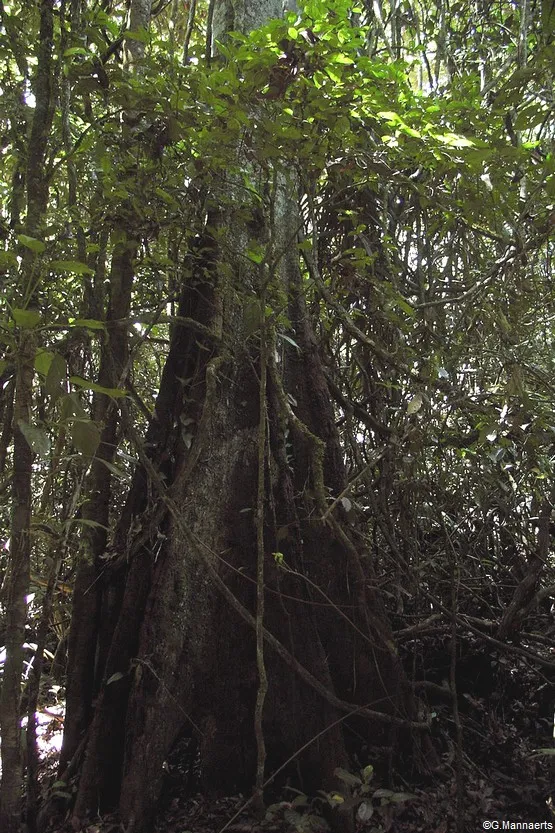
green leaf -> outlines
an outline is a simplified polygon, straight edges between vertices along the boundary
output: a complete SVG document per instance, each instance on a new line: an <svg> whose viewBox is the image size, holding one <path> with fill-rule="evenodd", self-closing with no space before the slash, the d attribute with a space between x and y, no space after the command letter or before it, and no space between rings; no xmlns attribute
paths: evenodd
<svg viewBox="0 0 555 833"><path fill-rule="evenodd" d="M421 138L421 133L414 129L403 123L399 128L401 132L405 134L414 138Z"/></svg>
<svg viewBox="0 0 555 833"><path fill-rule="evenodd" d="M297 350L300 351L300 348L298 344L289 336L284 333L277 333L278 338L281 338L292 346Z"/></svg>
<svg viewBox="0 0 555 833"><path fill-rule="evenodd" d="M347 134L351 129L351 124L349 118L341 114L336 120L334 126L336 133L343 136Z"/></svg>
<svg viewBox="0 0 555 833"><path fill-rule="evenodd" d="M373 776L374 772L374 766L369 764L363 768L362 773L362 779L365 784L369 782Z"/></svg>
<svg viewBox="0 0 555 833"><path fill-rule="evenodd" d="M338 84L340 84L342 80L341 75L337 72L331 67L327 66L324 71L328 76L331 80Z"/></svg>
<svg viewBox="0 0 555 833"><path fill-rule="evenodd" d="M39 312L35 310L16 308L12 308L12 317L16 325L22 329L31 329L37 326L41 320L41 316Z"/></svg>
<svg viewBox="0 0 555 833"><path fill-rule="evenodd" d="M175 197L161 187L155 187L155 194L162 199L163 202L170 206L174 207L179 204Z"/></svg>
<svg viewBox="0 0 555 833"><path fill-rule="evenodd" d="M374 809L371 802L362 802L359 806L357 810L357 817L361 822L365 822L372 818L374 813Z"/></svg>
<svg viewBox="0 0 555 833"><path fill-rule="evenodd" d="M431 134L435 139L448 146L456 148L473 147L475 142L461 135L449 132L442 134Z"/></svg>
<svg viewBox="0 0 555 833"><path fill-rule="evenodd" d="M75 393L70 393L64 395L61 401L60 416L61 420L69 420L74 417L81 419L87 419L88 417L87 413L77 394Z"/></svg>
<svg viewBox="0 0 555 833"><path fill-rule="evenodd" d="M25 439L33 452L37 454L44 459L48 456L50 449L50 439L48 433L44 430L28 423L23 420L18 420L18 426Z"/></svg>
<svg viewBox="0 0 555 833"><path fill-rule="evenodd" d="M129 474L123 469L117 466L110 461L99 458L99 462L105 465L106 468L113 474L119 478L128 481L131 479Z"/></svg>
<svg viewBox="0 0 555 833"><path fill-rule="evenodd" d="M346 784L353 787L360 786L362 783L361 779L359 776L352 773L341 767L337 767L334 771L335 775Z"/></svg>
<svg viewBox="0 0 555 833"><path fill-rule="evenodd" d="M86 264L79 261L65 260L57 260L50 263L49 267L52 271L66 273L72 273L80 275L94 275L94 271Z"/></svg>
<svg viewBox="0 0 555 833"><path fill-rule="evenodd" d="M73 384L80 388L107 395L115 399L125 397L127 393L126 389L112 388L108 388L78 376L71 376L69 381Z"/></svg>
<svg viewBox="0 0 555 833"><path fill-rule="evenodd" d="M391 799L395 793L393 791L388 789L383 788L375 791L372 796L375 800L377 798L386 799Z"/></svg>
<svg viewBox="0 0 555 833"><path fill-rule="evenodd" d="M333 63L337 64L346 65L350 65L354 64L353 59L343 53L334 53L329 56L328 60Z"/></svg>
<svg viewBox="0 0 555 833"><path fill-rule="evenodd" d="M337 792L333 792L328 795L328 799L329 803L333 806L340 805L345 803L345 797L341 794Z"/></svg>
<svg viewBox="0 0 555 833"><path fill-rule="evenodd" d="M54 353L45 381L45 389L48 395L55 401L65 393L63 383L66 379L67 371L67 365L65 359L58 353Z"/></svg>
<svg viewBox="0 0 555 833"><path fill-rule="evenodd" d="M403 122L398 114L394 112L390 111L381 111L376 114L379 118L387 121L394 124Z"/></svg>
<svg viewBox="0 0 555 833"><path fill-rule="evenodd" d="M76 449L82 454L88 457L93 457L97 449L100 442L100 432L95 423L89 420L75 420L72 426L71 437L72 442Z"/></svg>
<svg viewBox="0 0 555 833"><path fill-rule="evenodd" d="M93 319L70 319L70 326L75 328L79 327L94 330L105 330L106 328L105 322L99 320Z"/></svg>
<svg viewBox="0 0 555 833"><path fill-rule="evenodd" d="M46 246L44 242L37 239L24 234L18 234L17 237L18 242L25 247L32 251L36 253L41 253L45 250Z"/></svg>
<svg viewBox="0 0 555 833"><path fill-rule="evenodd" d="M295 797L291 803L293 807L309 807L309 801L307 796L303 794L300 794Z"/></svg>
<svg viewBox="0 0 555 833"><path fill-rule="evenodd" d="M548 112L543 106L537 102L533 102L532 104L522 109L517 116L514 123L514 129L517 131L530 130L543 122Z"/></svg>
<svg viewBox="0 0 555 833"><path fill-rule="evenodd" d="M123 672L119 671L111 675L111 677L107 680L106 685L109 685L121 679L125 676Z"/></svg>
<svg viewBox="0 0 555 833"><path fill-rule="evenodd" d="M417 795L405 792L395 792L391 797L391 802L398 804L402 803L406 801L413 800L417 799Z"/></svg>
<svg viewBox="0 0 555 833"><path fill-rule="evenodd" d="M35 369L41 375L46 377L50 368L54 357L54 352L43 349L39 349L36 354L34 363Z"/></svg>
<svg viewBox="0 0 555 833"><path fill-rule="evenodd" d="M246 252L247 257L254 263L259 264L263 261L265 256L265 252L264 247L252 240Z"/></svg>
<svg viewBox="0 0 555 833"><path fill-rule="evenodd" d="M63 52L63 57L71 57L76 55L80 55L87 56L90 54L88 50L83 47L70 47Z"/></svg>
<svg viewBox="0 0 555 833"><path fill-rule="evenodd" d="M415 314L414 308L400 295L395 297L395 301L396 305L408 315L413 318Z"/></svg>

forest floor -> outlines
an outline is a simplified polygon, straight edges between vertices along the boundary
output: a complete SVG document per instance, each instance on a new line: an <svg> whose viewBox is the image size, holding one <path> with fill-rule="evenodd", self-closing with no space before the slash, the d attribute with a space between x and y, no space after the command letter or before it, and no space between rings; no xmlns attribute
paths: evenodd
<svg viewBox="0 0 555 833"><path fill-rule="evenodd" d="M486 829L484 822L498 822L489 829L517 829L555 830L555 811L549 798L555 791L555 769L552 757L540 764L538 759L528 758L525 767L519 754L511 762L511 775L493 767L484 772L465 755L463 766L463 790L458 802L457 797L457 777L451 763L446 763L442 771L429 785L412 788L411 792L388 790L375 784L366 796L361 796L351 811L355 818L354 829L357 833L470 833ZM350 829L339 809L332 812L322 796L306 797L286 787L262 817L255 812L247 797L241 794L229 797L209 798L183 789L178 766L174 764L177 770L168 772L170 781L152 833L280 833L341 833ZM77 830L68 819L50 827L51 833L119 833L122 829L116 817L112 815L97 819ZM457 824L459 814L464 815L464 822ZM502 827L504 821L516 825Z"/></svg>
<svg viewBox="0 0 555 833"><path fill-rule="evenodd" d="M505 827L505 829L555 829L555 812L548 806L550 790L555 784L545 770L529 782L531 773L512 778L499 772L487 775L468 762L464 766L464 781L461 810L458 810L456 776L452 770L427 788L417 787L408 799L396 802L383 787L370 792L379 796L364 800L354 807L355 831L362 833L466 833L483 830L487 821L498 822L498 827L491 825L490 829L503 829L502 823L536 823L535 827ZM319 833L348 830L349 826L343 822L339 811L326 813L321 799L296 802L299 796L284 795L282 799L269 807L265 817L261 819L246 805L247 801L243 795L210 800L199 794L193 797L175 796L160 814L154 833L295 833ZM459 812L464 816L464 823L456 825Z"/></svg>
<svg viewBox="0 0 555 833"><path fill-rule="evenodd" d="M269 805L263 814L256 814L248 796L210 797L202 795L198 783L198 761L188 742L178 743L165 765L165 785L159 811L152 833L323 833L348 833L347 815L354 817L354 833L472 833L483 830L555 830L555 752L552 742L554 686L550 678L539 679L533 668L504 663L502 656L496 663L475 654L469 657L468 672L461 663L459 707L462 747L457 754L455 728L449 697L433 705L433 741L442 761L439 769L427 778L393 771L388 779L379 751L366 750L365 756L375 767L355 765L340 777L348 784L350 798L342 802L339 793L307 795L284 785L264 795ZM70 803L72 786L57 786L55 771L63 724L63 708L55 706L40 714L38 737L43 769L42 785L45 797L59 790ZM64 820L51 824L50 833L119 833L122 829L114 815L94 820L78 830L70 824L68 812Z"/></svg>

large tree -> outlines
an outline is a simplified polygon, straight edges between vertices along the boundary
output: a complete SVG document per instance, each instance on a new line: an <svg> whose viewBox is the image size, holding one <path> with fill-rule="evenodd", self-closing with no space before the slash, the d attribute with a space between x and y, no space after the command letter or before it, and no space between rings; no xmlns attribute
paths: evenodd
<svg viewBox="0 0 555 833"><path fill-rule="evenodd" d="M334 789L355 751L388 772L435 768L427 705L414 697L415 688L450 702L458 779L459 829L463 830L463 750L457 665L478 643L551 666L524 627L553 589L536 590L548 565L552 467L550 238L553 231L550 60L553 50L548 7L535 22L524 0L515 18L511 3L488 10L462 3L458 19L440 6L307 1L300 12L275 0L107 4L41 2L1 7L6 171L0 187L6 314L2 327L0 471L13 453L11 540L3 598L6 657L0 710L3 767L0 817L9 833L19 828L22 706L27 710L28 826L34 833L37 801L35 717L44 662L56 684L67 652L66 719L59 778L42 820L69 803L75 825L97 812L118 810L128 833L149 830L164 778L164 763L180 738L195 747L205 792L252 790L259 807L274 772L309 792ZM53 644L53 622L69 616L64 588L76 570L69 633ZM448 689L427 679L428 658L447 655ZM34 587L43 595L41 612L26 594ZM330 818L347 830L350 812ZM33 663L25 671L24 652L33 649ZM38 31L36 47L24 33Z"/></svg>
<svg viewBox="0 0 555 833"><path fill-rule="evenodd" d="M91 617L85 619L77 599L70 643L70 674L64 763L78 751L84 756L74 813L77 817L118 804L127 830L147 830L161 787L164 761L184 730L198 739L204 789L220 791L262 786L265 775L297 753L306 788L332 787L335 768L348 762L341 718L353 715L361 735L391 744L421 749L425 724L416 722L416 708L399 661L380 596L374 591L371 567L364 564L340 503L329 513L327 495L340 496L347 484L333 406L305 301L298 245L303 224L297 209L298 176L288 174L277 161L259 162L237 147L234 172L227 177L227 199L208 193L206 224L181 280L178 315L187 322L175 325L146 447L146 456L136 473L116 536L121 547L96 591L102 615L92 693L96 692L90 721L73 719L73 710L83 716L82 685L77 699L72 699L72 681L83 663L81 630L94 635ZM282 15L281 3L269 0L256 4L214 3L213 40L224 43L227 31L247 33ZM291 337L279 344L276 340L277 315L288 318ZM163 479L159 465L162 459L172 461ZM187 443L176 426L190 426ZM244 176L255 185L245 192ZM91 564L84 567L89 585Z"/></svg>

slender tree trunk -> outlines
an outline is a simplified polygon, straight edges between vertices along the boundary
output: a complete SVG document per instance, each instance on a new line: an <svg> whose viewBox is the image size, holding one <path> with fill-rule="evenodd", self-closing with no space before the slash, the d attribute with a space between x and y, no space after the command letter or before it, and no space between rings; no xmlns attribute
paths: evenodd
<svg viewBox="0 0 555 833"><path fill-rule="evenodd" d="M13 441L14 467L12 487L12 516L9 570L5 596L6 616L6 653L0 702L0 717L2 737L2 778L0 796L0 830L10 833L20 830L20 821L22 789L21 726L20 703L24 653L25 627L27 612L26 595L29 591L31 542L30 535L32 492L31 488L33 453L22 432L21 425L29 424L33 402L32 389L34 373L35 341L32 333L23 331L19 344L14 413Z"/></svg>
<svg viewBox="0 0 555 833"><path fill-rule="evenodd" d="M103 603L102 584L99 580L102 563L101 558L106 549L112 489L112 477L109 467L115 457L118 441L119 413L113 401L105 394L95 394L93 402L93 420L102 428L100 445L96 453L87 487L90 497L83 511L83 518L95 526L85 530L84 550L76 580L68 649L68 662L71 668L68 678L64 738L60 762L60 775L64 773L81 746L93 716L92 703L98 692L103 675L111 630L111 613L115 594L107 593ZM127 320L129 315L134 274L133 264L138 245L134 228L132 207L126 206L123 211L119 231L122 242L117 243L113 251L109 278L110 298L106 315L107 336L101 350L99 384L107 388L116 388L125 382L129 351L127 333ZM151 0L133 0L129 13L129 31L134 32L148 28L150 22ZM128 38L126 42L126 63L129 70L136 70L144 51L144 41Z"/></svg>
<svg viewBox="0 0 555 833"><path fill-rule="evenodd" d="M23 651L27 613L26 595L29 591L30 579L32 488L33 452L23 432L32 421L34 362L37 344L33 330L21 328L16 360L16 382L13 418L13 440L14 474L12 484L12 515L9 562L5 599L6 611L6 655L0 700L0 723L2 739L2 779L0 789L0 829L5 833L16 833L20 828L21 799L22 795L21 686L24 656ZM48 197L48 182L45 170L45 159L53 113L54 81L52 54L54 33L53 0L41 0L37 72L35 78L35 108L27 152L26 168L27 208L25 231L28 236L37 239L42 238L42 225ZM26 249L22 256L21 279L18 301L22 307L37 308L36 297L40 275L40 258L35 251Z"/></svg>
<svg viewBox="0 0 555 833"><path fill-rule="evenodd" d="M97 393L93 402L93 418L97 425L102 425L101 438L92 466L87 488L89 498L82 511L83 519L92 525L85 528L83 557L77 572L68 647L68 662L71 669L68 679L66 707L67 714L61 758L62 773L79 747L92 716L92 702L98 691L103 671L97 647L98 631L100 627L101 593L99 578L102 556L106 548L112 485L112 475L108 467L114 459L117 447L118 425L118 410L108 395ZM127 327L133 278L133 260L134 242L119 243L112 257L110 276L110 301L106 317L107 337L102 349L98 383L107 388L119 387L126 369L128 352Z"/></svg>

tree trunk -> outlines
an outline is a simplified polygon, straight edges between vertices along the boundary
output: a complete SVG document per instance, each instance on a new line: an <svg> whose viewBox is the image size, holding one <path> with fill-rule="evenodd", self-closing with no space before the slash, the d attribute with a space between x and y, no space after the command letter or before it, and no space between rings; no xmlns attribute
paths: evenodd
<svg viewBox="0 0 555 833"><path fill-rule="evenodd" d="M22 788L21 695L27 603L30 581L33 452L23 431L32 423L34 365L37 342L35 332L23 327L20 331L16 354L16 374L13 419L13 469L10 550L5 600L6 614L6 653L0 701L0 720L2 740L2 778L0 788L0 829L5 833L15 833L20 829ZM38 61L35 81L36 103L27 149L26 170L26 210L25 233L35 239L42 239L44 232L42 226L48 198L48 179L45 169L45 159L52 119L54 95L54 75L52 61L54 29L53 0L43 0L39 5L40 15ZM41 267L40 256L34 251L25 248L22 254L21 276L17 299L17 305L36 310Z"/></svg>
<svg viewBox="0 0 555 833"><path fill-rule="evenodd" d="M112 475L106 463L111 464L116 454L119 418L115 403L105 394L96 393L93 402L93 417L97 425L102 426L100 443L91 470L87 487L89 498L82 511L83 519L93 527L85 529L83 555L77 574L68 649L68 662L72 672L68 675L66 721L60 767L63 772L79 747L92 715L92 703L98 691L103 672L103 654L99 631L105 623L101 619L102 594L99 579L102 562L100 558L106 549L110 510ZM106 388L118 388L126 371L128 351L126 320L129 314L133 275L133 258L134 242L119 243L112 257L110 276L110 301L106 317L107 338L102 347L99 376L99 383Z"/></svg>
<svg viewBox="0 0 555 833"><path fill-rule="evenodd" d="M162 786L165 759L182 731L198 738L203 789L214 794L253 788L260 760L254 721L260 670L255 634L261 539L264 545L265 611L262 629L268 687L262 718L268 776L290 758L296 758L292 771L307 791L333 787L335 767L348 765L342 722L355 712L357 732L391 744L400 727L415 727L415 712L379 595L372 588L372 573L363 566L339 508L324 521L329 495L336 498L346 486L341 447L318 348L305 306L297 245L296 181L267 170L256 172L266 191L266 212L254 200L247 213L243 194L239 212L228 209L210 217L193 273L184 286L180 314L203 325L204 337L180 323L172 340L154 420L124 514L124 523L139 529L136 547L117 553L123 561L121 605L90 730L74 813L76 824L90 813L118 805L127 833L148 831ZM281 1L234 2L215 3L214 36L219 40L226 30L246 30L282 13ZM273 290L285 294L296 347L276 341L275 326L260 299ZM268 339L267 394L260 413L260 339ZM259 516L259 437L265 437L263 514ZM267 251L263 264L255 264L244 255L253 238ZM163 480L158 469L163 460L171 463ZM182 437L183 416L193 440ZM153 551L157 535L162 535L162 546ZM267 431L260 432L260 420L267 419ZM149 506L145 490L156 496Z"/></svg>
<svg viewBox="0 0 555 833"><path fill-rule="evenodd" d="M16 833L20 828L22 777L21 730L21 689L24 654L23 647L27 614L26 595L29 591L31 542L30 537L31 513L31 485L33 454L21 428L21 424L29 424L32 406L32 388L34 372L35 340L32 333L23 331L19 345L14 411L14 467L12 489L13 500L9 568L5 595L6 617L6 659L2 682L0 705L0 720L2 735L2 779L0 797L0 829L9 833Z"/></svg>
<svg viewBox="0 0 555 833"><path fill-rule="evenodd" d="M68 678L64 738L60 761L60 775L64 774L69 764L80 749L93 714L92 702L97 695L103 675L109 643L113 631L112 620L117 588L111 586L103 595L101 582L102 556L106 549L110 512L112 477L109 467L115 458L118 443L119 413L115 404L106 394L94 393L92 417L101 430L100 442L87 484L89 499L83 510L83 518L92 525L85 529L83 555L77 574L68 647L68 662L71 668ZM118 231L120 240L113 249L109 279L110 295L106 316L107 335L101 349L98 383L107 388L116 388L124 383L128 368L129 351L127 329L134 275L134 260L138 246L133 220L135 212L131 205L122 207ZM129 24L131 32L149 29L151 0L135 0L129 6ZM125 41L126 66L134 71L144 52L144 42L130 38Z"/></svg>

